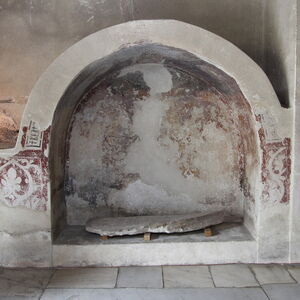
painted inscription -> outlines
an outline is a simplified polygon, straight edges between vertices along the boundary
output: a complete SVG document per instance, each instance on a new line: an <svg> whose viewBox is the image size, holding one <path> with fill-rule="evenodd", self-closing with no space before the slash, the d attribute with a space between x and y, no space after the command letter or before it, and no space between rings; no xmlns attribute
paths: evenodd
<svg viewBox="0 0 300 300"><path fill-rule="evenodd" d="M27 148L40 148L42 143L43 136L43 132L41 132L39 128L38 123L34 121L30 121L30 123L26 137L26 141L25 146Z"/></svg>

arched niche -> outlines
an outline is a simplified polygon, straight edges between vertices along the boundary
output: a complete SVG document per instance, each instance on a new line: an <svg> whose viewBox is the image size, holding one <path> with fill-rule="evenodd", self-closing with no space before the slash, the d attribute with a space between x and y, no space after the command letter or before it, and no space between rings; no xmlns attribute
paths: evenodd
<svg viewBox="0 0 300 300"><path fill-rule="evenodd" d="M236 149L234 161L234 186L239 188L240 195L239 214L244 216L246 225L255 236L257 206L260 200L263 187L260 175L263 164L262 138L257 135L262 126L269 137L281 139L290 136L290 123L287 117L287 110L282 109L271 85L263 71L243 52L227 41L203 29L177 21L169 20L157 20L155 21L136 21L122 24L105 29L91 35L75 44L56 59L41 77L35 86L29 98L22 122L22 127L27 128L33 120L41 132L51 129L50 152L46 146L44 153L47 157L49 151L49 165L50 176L48 184L48 200L51 205L53 234L57 235L66 223L67 218L65 200L65 166L68 161L68 134L74 114L80 112L80 105L86 101L86 97L109 77L119 76L124 70L138 65L153 64L160 65L172 74L173 70L178 70L197 82L201 88L193 90L194 98L200 98L192 106L197 108L197 103L218 103L218 109L228 122L228 140L234 133L237 138L233 141L231 149ZM173 108L173 115L170 110L171 119L176 119L176 110L182 103L170 100L176 91L172 88L161 92ZM16 148L6 153L15 153L26 149L20 133ZM200 172L196 169L191 172L194 177ZM230 202L221 200L222 205L225 206ZM188 174L181 170L183 176ZM184 93L183 98L190 95ZM146 97L149 92L146 87ZM213 123L219 123L216 118ZM176 88L180 87L179 80ZM140 68L137 72L143 73ZM183 162L181 169L185 168Z"/></svg>
<svg viewBox="0 0 300 300"><path fill-rule="evenodd" d="M249 207L254 198L255 186L255 177L259 160L258 155L254 119L251 108L234 79L218 68L185 51L157 44L141 43L143 44L126 47L92 63L79 74L65 92L56 109L52 125L50 156L51 184L59 189L53 189L53 194L60 196L53 201L59 205L58 213L54 212L54 216L63 214L69 225L84 225L89 218L96 216L107 217L133 215L177 214L225 210L228 220L243 218L245 206Z"/></svg>

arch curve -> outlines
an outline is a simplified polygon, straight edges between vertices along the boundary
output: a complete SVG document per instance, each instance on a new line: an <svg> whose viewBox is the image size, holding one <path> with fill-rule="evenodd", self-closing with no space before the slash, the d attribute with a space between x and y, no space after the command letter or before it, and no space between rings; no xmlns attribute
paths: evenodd
<svg viewBox="0 0 300 300"><path fill-rule="evenodd" d="M278 123L286 124L286 110L281 108L280 103L268 78L259 66L241 50L228 41L204 29L183 22L172 20L144 20L140 21L133 21L113 26L92 34L78 42L61 54L48 68L42 75L34 87L29 97L22 121L22 126L27 126L31 119L37 120L42 131L52 124L53 115L56 107L64 92L78 74L86 67L93 62L104 57L121 48L142 43L154 43L184 50L218 67L236 80L240 88L256 114L266 110L277 119Z"/></svg>

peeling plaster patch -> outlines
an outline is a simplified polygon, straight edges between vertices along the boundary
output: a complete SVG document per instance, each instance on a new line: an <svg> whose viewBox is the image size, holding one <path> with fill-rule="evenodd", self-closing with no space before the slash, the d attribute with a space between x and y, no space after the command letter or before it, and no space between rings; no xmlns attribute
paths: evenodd
<svg viewBox="0 0 300 300"><path fill-rule="evenodd" d="M146 184L140 180L137 180L127 186L125 190L112 192L108 201L108 204L112 203L114 205L126 209L130 214L135 215L148 215L150 210L154 214L164 214L165 211L178 211L179 206L182 213L189 212L195 208L195 204L189 195L181 193L175 195L169 194L167 190L162 185ZM184 206L181 205L184 203Z"/></svg>
<svg viewBox="0 0 300 300"><path fill-rule="evenodd" d="M121 77L129 73L141 72L143 74L143 78L145 82L150 89L150 96L154 96L158 94L168 92L172 87L172 76L170 72L164 66L160 64L149 63L147 64L139 64L127 67L123 69L118 77Z"/></svg>

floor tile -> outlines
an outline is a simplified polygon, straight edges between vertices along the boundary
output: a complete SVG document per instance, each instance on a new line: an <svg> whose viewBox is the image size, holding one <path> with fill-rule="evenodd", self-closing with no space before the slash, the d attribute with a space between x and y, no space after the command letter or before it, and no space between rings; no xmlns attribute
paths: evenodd
<svg viewBox="0 0 300 300"><path fill-rule="evenodd" d="M50 288L114 288L116 284L116 281L118 270L117 268L81 268L79 269L65 269L57 270L54 274L48 286Z"/></svg>
<svg viewBox="0 0 300 300"><path fill-rule="evenodd" d="M208 266L167 266L163 268L163 273L164 287L169 288L193 288L214 287L214 286L209 270Z"/></svg>
<svg viewBox="0 0 300 300"><path fill-rule="evenodd" d="M120 267L119 272L117 283L117 287L134 288L163 288L162 275L162 267Z"/></svg>
<svg viewBox="0 0 300 300"><path fill-rule="evenodd" d="M18 283L6 281L5 283L1 282L0 283L0 299L6 299L6 297L9 299L25 298L28 299L39 299L43 291L43 289L38 288L34 288L23 285L20 283Z"/></svg>
<svg viewBox="0 0 300 300"><path fill-rule="evenodd" d="M67 289L63 290L59 289L47 289L44 293L41 299L44 300L64 300L69 299L92 300L96 299L107 300L154 300L220 300L268 300L261 288L221 288L183 289L134 289Z"/></svg>
<svg viewBox="0 0 300 300"><path fill-rule="evenodd" d="M300 283L300 265L291 265L287 267L289 272L295 280L299 283Z"/></svg>
<svg viewBox="0 0 300 300"><path fill-rule="evenodd" d="M253 265L249 267L253 270L253 271L257 279L261 285L266 284L287 283L295 283L295 282L284 267L279 265Z"/></svg>
<svg viewBox="0 0 300 300"><path fill-rule="evenodd" d="M216 287L244 287L259 286L259 285L248 266L246 265L240 265L221 265L211 266L211 271L213 278Z"/></svg>
<svg viewBox="0 0 300 300"><path fill-rule="evenodd" d="M298 284L270 284L272 285L267 285L263 286L263 288L267 294L270 300L299 300L300 298L300 285Z"/></svg>
<svg viewBox="0 0 300 300"><path fill-rule="evenodd" d="M49 269L0 269L0 298L4 300L4 297L24 297L34 299L38 299L42 292L42 289L45 288L50 278L53 273L53 271Z"/></svg>
<svg viewBox="0 0 300 300"><path fill-rule="evenodd" d="M54 272L54 270L50 269L41 269L37 268L33 269L29 268L23 269L1 269L0 272L0 282L7 281L17 282L30 287L41 288L45 288L48 283L50 278Z"/></svg>

